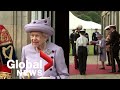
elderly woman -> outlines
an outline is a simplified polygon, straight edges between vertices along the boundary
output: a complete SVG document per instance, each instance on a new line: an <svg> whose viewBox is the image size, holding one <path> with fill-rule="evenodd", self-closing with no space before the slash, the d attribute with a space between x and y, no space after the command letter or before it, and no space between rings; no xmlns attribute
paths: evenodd
<svg viewBox="0 0 120 90"><path fill-rule="evenodd" d="M53 43L47 41L49 37L53 35L54 31L55 30L51 27L50 20L49 18L46 19L36 20L32 22L29 24L25 25L25 27L24 27L26 32L30 34L31 43L27 45L22 48L22 61L25 62L26 62L27 59L30 62L35 63L33 62L37 62L39 63L41 59L42 61L42 68L40 72L40 68L30 68L29 70L39 70L38 73L40 74L35 73L35 75L31 75L30 78L31 79L41 79L45 78L52 79L67 79L69 75L68 72L67 66L66 65L64 56L64 52L62 48L62 47L59 46ZM46 70L46 71L44 70L45 66L48 63L41 57L40 52L41 51L51 58L52 58L53 62L53 66ZM24 70L28 70L27 68L22 69ZM30 73L29 74L30 76Z"/></svg>
<svg viewBox="0 0 120 90"><path fill-rule="evenodd" d="M91 43L96 43L97 47L98 46L99 60L101 61L102 67L99 69L105 69L105 64L104 63L106 60L106 41L101 34L99 34L97 35L98 41L91 41Z"/></svg>

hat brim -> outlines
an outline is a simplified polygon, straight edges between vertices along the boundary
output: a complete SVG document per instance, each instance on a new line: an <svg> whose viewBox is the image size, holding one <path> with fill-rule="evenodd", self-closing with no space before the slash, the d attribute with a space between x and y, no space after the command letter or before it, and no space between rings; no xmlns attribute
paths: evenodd
<svg viewBox="0 0 120 90"><path fill-rule="evenodd" d="M104 29L107 31L111 30L108 28L109 29Z"/></svg>
<svg viewBox="0 0 120 90"><path fill-rule="evenodd" d="M84 33L83 32L85 33L85 31L80 31L80 33Z"/></svg>
<svg viewBox="0 0 120 90"><path fill-rule="evenodd" d="M27 25L26 24L24 28L27 33L34 31L38 32L42 32L48 34L50 36L52 36L54 31L55 30L51 27L46 25L41 25L33 24L35 25L28 24Z"/></svg>

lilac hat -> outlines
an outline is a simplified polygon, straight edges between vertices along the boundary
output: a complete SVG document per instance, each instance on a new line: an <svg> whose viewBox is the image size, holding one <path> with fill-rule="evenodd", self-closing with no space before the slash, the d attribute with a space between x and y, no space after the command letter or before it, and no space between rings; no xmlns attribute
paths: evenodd
<svg viewBox="0 0 120 90"><path fill-rule="evenodd" d="M36 31L45 33L49 35L49 36L53 35L54 30L51 26L51 25L50 21L51 23L50 18L46 18L46 19L35 20L30 23L26 25L25 26L24 28L27 33L32 31Z"/></svg>

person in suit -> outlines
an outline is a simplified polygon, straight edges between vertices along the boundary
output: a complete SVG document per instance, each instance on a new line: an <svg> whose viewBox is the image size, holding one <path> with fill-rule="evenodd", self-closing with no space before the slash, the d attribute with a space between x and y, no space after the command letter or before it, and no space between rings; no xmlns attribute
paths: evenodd
<svg viewBox="0 0 120 90"><path fill-rule="evenodd" d="M92 37L92 41L97 41L98 40L97 37L98 33L99 35L98 29L95 29L95 32L93 32ZM96 44L94 44L94 55L97 55L98 51L97 53L98 50L98 46L97 48Z"/></svg>
<svg viewBox="0 0 120 90"><path fill-rule="evenodd" d="M112 67L112 71L110 72L115 73L116 71L115 59L117 61L118 69L117 73L118 72L120 72L120 65L119 52L119 40L120 36L118 32L116 30L116 25L109 25L109 29L107 29L111 34L110 35L110 39L106 44L106 45L110 45L111 61Z"/></svg>
<svg viewBox="0 0 120 90"><path fill-rule="evenodd" d="M53 43L47 41L49 37L53 35L54 31L54 30L51 26L50 22L50 18L46 18L46 19L35 20L30 23L26 25L25 26L24 28L27 33L29 33L31 41L31 43L27 45L22 48L22 62L26 62L26 60L27 60L32 63L36 62L40 62L38 61L42 60L42 72L39 76L36 72L35 76L33 75L30 76L30 79L46 79L44 78L51 79L67 79L69 76L68 69L65 62L64 52L61 46L59 46ZM53 63L53 66L48 69L45 72L44 68L45 70L45 65L47 62L41 57L40 52L42 52L52 59ZM39 68L30 68L30 69L25 67L25 68L21 69L24 71L25 70L35 70L37 71L41 69ZM20 78L22 77L21 75ZM24 75L23 76L24 78Z"/></svg>
<svg viewBox="0 0 120 90"><path fill-rule="evenodd" d="M8 67L7 63L11 60L15 60L13 61L17 60L16 52L13 44L13 41L8 31L5 27L4 25L0 25L0 79L12 79L13 78L12 75L12 69Z"/></svg>
<svg viewBox="0 0 120 90"><path fill-rule="evenodd" d="M86 74L86 70L87 58L88 54L87 50L87 46L88 40L85 36L85 32L86 31L82 30L80 32L80 36L81 37L77 38L76 43L76 55L78 56L79 70L81 75L85 75Z"/></svg>

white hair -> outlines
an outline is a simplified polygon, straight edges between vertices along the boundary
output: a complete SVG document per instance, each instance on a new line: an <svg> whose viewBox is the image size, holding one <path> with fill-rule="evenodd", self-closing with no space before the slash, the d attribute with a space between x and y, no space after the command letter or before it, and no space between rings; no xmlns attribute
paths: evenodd
<svg viewBox="0 0 120 90"><path fill-rule="evenodd" d="M49 35L45 33L42 33L43 37L47 38L48 40L49 36Z"/></svg>

